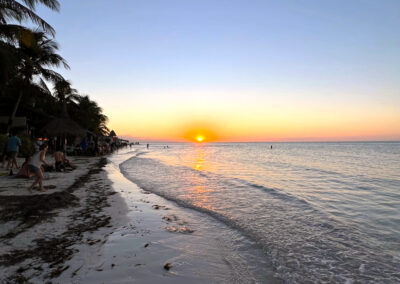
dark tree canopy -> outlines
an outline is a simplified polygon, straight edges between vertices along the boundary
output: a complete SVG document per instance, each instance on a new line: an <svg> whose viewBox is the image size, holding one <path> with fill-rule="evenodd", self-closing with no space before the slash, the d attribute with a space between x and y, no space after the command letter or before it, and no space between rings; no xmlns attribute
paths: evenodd
<svg viewBox="0 0 400 284"><path fill-rule="evenodd" d="M107 135L109 131L106 125L108 119L96 102L91 100L88 95L80 95L78 91L72 87L71 82L65 79L54 68L62 67L69 70L69 66L64 58L58 54L58 45L54 39L55 31L50 25L35 12L37 5L41 5L58 12L60 5L58 0L0 0L0 116L10 116L8 130L15 116L23 116L27 117L29 125L38 132L53 119L67 117L74 120L83 129L89 130L98 135ZM22 25L28 22L35 24L37 29L32 29ZM6 132L3 128L1 132Z"/></svg>

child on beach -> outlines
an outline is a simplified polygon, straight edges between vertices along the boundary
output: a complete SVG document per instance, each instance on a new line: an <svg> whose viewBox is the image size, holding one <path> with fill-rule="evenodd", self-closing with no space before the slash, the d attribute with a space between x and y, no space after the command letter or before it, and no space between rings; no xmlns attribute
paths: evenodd
<svg viewBox="0 0 400 284"><path fill-rule="evenodd" d="M45 156L48 149L48 145L44 143L41 147L41 151L34 154L30 160L28 165L28 169L30 173L34 174L36 177L36 179L28 189L32 194L32 190L37 183L39 183L39 189L42 193L44 191L43 182L43 174L41 169L41 165L42 163L47 166L51 166L45 161Z"/></svg>

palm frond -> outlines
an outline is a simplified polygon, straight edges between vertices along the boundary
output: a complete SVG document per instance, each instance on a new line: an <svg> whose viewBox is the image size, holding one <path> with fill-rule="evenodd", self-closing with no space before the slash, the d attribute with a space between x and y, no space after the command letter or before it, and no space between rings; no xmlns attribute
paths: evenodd
<svg viewBox="0 0 400 284"><path fill-rule="evenodd" d="M57 0L23 0L23 1L29 8L34 9L35 9L36 4L39 3L44 5L52 10L59 11L60 4L59 3Z"/></svg>
<svg viewBox="0 0 400 284"><path fill-rule="evenodd" d="M40 73L47 81L56 82L54 83L65 80L62 75L57 72L50 69L42 68Z"/></svg>
<svg viewBox="0 0 400 284"><path fill-rule="evenodd" d="M0 39L2 39L11 43L19 42L24 40L25 41L28 39L33 39L33 31L28 28L19 25L13 24L1 24L0 27Z"/></svg>
<svg viewBox="0 0 400 284"><path fill-rule="evenodd" d="M46 32L51 34L53 36L55 35L55 31L53 27L40 17L32 10L25 6L14 0L0 0L0 19L5 22L8 20L15 20L21 22L25 20L29 20L38 25ZM38 2L36 1L27 1L30 2Z"/></svg>
<svg viewBox="0 0 400 284"><path fill-rule="evenodd" d="M38 84L45 92L51 95L51 92L46 83L42 78L40 78Z"/></svg>

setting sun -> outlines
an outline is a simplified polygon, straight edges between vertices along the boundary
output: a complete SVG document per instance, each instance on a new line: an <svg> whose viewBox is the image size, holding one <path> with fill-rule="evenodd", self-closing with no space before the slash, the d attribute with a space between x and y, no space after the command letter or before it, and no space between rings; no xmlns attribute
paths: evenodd
<svg viewBox="0 0 400 284"><path fill-rule="evenodd" d="M199 142L201 142L205 139L201 136L197 136L199 137L196 137L196 140Z"/></svg>

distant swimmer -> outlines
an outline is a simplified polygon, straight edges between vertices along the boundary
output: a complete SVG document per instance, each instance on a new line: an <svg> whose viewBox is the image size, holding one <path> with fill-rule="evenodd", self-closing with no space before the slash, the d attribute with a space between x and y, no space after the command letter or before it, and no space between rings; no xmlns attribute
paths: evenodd
<svg viewBox="0 0 400 284"><path fill-rule="evenodd" d="M274 147L271 145L270 148L271 149Z"/></svg>
<svg viewBox="0 0 400 284"><path fill-rule="evenodd" d="M149 149L149 144L145 145L147 146L147 149Z"/></svg>

